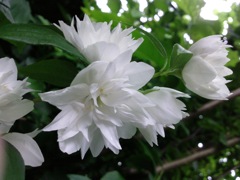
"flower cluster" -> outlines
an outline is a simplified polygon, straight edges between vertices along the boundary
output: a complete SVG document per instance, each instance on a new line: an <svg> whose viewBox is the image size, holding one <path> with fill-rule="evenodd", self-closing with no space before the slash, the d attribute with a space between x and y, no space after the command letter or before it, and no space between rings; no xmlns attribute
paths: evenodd
<svg viewBox="0 0 240 180"><path fill-rule="evenodd" d="M89 147L94 157L98 155L104 147L111 149L114 153L118 153L121 148L119 141L120 138L128 139L132 137L138 129L150 145L157 144L157 134L164 136L164 127L172 127L188 114L184 112L185 106L177 97L189 97L188 95L168 88L155 87L145 93L138 92L140 88L147 84L154 74L154 68L142 62L135 62L131 60L133 53L141 43L143 39L133 40L130 34L133 30L132 28L122 30L119 25L111 31L110 24L102 23L92 23L86 15L82 22L76 17L76 30L73 22L71 27L60 21L58 28L62 31L66 39L76 47L92 63L87 67L79 72L72 82L70 86L60 90L52 91L40 94L43 101L46 101L58 107L61 111L50 124L42 130L49 131L58 130L58 141L61 150L69 154L80 150L83 158Z"/></svg>
<svg viewBox="0 0 240 180"><path fill-rule="evenodd" d="M23 95L32 90L28 88L28 84L25 78L23 81L17 80L17 68L13 59L5 57L0 59L0 138L8 142L14 146L20 153L23 158L25 165L36 166L40 166L44 160L41 152L36 142L32 138L37 135L37 131L27 134L16 133L14 132L9 133L10 129L16 120L22 117L28 113L33 110L33 102L29 100L23 99L22 98Z"/></svg>
<svg viewBox="0 0 240 180"><path fill-rule="evenodd" d="M177 98L189 98L190 96L186 94L170 88L156 86L144 91L140 90L153 78L155 72L154 68L146 63L131 61L133 54L144 40L142 38L135 40L131 35L134 28L122 29L120 23L111 31L111 23L95 23L90 21L89 17L86 14L82 21L75 17L70 26L61 21L56 25L63 33L65 38L83 54L90 64L79 72L68 87L58 90L51 91L39 94L42 100L56 106L61 112L54 118L52 122L45 127L42 131L53 131L57 130L59 147L64 152L70 154L80 150L82 159L89 149L94 157L98 156L104 147L108 148L116 154L121 150L120 138L127 139L131 138L138 130L150 145L158 144L157 135L165 136L164 127L174 128L174 125L187 116L185 104ZM23 158L26 165L37 166L41 165L44 160L41 152L33 137L37 135L39 131L35 131L28 134L9 132L15 121L33 110L33 102L22 98L23 95L31 91L28 87L27 79L21 81L17 80L17 69L14 60L9 58L1 58L0 64L0 137L14 146L19 151ZM202 39L191 46L187 53L192 55L184 65L181 70L181 76L187 88L197 94L208 99L226 100L230 93L226 85L227 81L224 77L231 74L231 70L224 66L229 61L226 48L230 47L223 41L219 35L213 35Z"/></svg>

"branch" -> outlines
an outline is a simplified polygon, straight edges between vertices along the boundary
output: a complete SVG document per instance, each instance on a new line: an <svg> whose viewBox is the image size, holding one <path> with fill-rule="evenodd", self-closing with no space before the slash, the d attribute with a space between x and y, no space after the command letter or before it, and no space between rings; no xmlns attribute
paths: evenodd
<svg viewBox="0 0 240 180"><path fill-rule="evenodd" d="M212 154L218 151L219 149L216 147L211 147L197 152L193 154L183 158L170 162L168 162L164 164L161 166L156 167L156 172L158 173L164 171L165 171L176 168L180 166L191 162L201 158ZM229 139L225 145L229 147L232 146L240 142L240 137L234 137L236 138Z"/></svg>
<svg viewBox="0 0 240 180"><path fill-rule="evenodd" d="M190 116L189 116L183 119L186 120L192 119L214 108L224 102L227 102L223 100L213 100L215 101L211 101L205 104L195 112L194 113L190 113ZM239 88L235 90L234 90L228 98L228 100L231 100L239 96L240 96L240 88Z"/></svg>

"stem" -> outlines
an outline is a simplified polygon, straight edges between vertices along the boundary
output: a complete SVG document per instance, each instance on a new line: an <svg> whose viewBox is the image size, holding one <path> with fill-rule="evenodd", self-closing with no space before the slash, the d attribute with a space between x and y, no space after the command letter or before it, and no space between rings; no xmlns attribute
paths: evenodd
<svg viewBox="0 0 240 180"><path fill-rule="evenodd" d="M174 75L172 74L176 71L171 69L170 70L164 71L160 70L160 71L154 74L153 78L160 77L161 76Z"/></svg>

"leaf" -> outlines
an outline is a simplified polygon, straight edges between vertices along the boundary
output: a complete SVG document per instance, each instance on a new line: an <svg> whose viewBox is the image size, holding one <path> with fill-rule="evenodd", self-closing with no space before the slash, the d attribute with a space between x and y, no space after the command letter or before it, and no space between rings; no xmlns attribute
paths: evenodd
<svg viewBox="0 0 240 180"><path fill-rule="evenodd" d="M113 13L118 13L121 7L121 1L117 0L109 0L107 4Z"/></svg>
<svg viewBox="0 0 240 180"><path fill-rule="evenodd" d="M4 163L5 169L3 173L3 179L6 180L16 180L14 179L20 180L24 180L25 178L25 169L24 162L22 157L16 148L6 141L1 141L4 142L5 151L5 165ZM1 159L2 161L2 158Z"/></svg>
<svg viewBox="0 0 240 180"><path fill-rule="evenodd" d="M167 54L164 47L162 45L160 41L153 35L137 27L136 28L136 29L132 34L134 38L135 39L139 38L143 38L144 40L143 42L138 49L134 52L134 56L138 57L139 59L151 61L151 64L155 65L153 66L163 67L167 60Z"/></svg>
<svg viewBox="0 0 240 180"><path fill-rule="evenodd" d="M55 31L53 30L53 26L36 25L32 24L8 24L6 25L0 26L0 37L1 39L14 41L28 43L26 44L41 45L50 45L56 47L57 47L68 52L69 53L78 57L82 60L85 61L84 57L78 50L65 40L65 38Z"/></svg>
<svg viewBox="0 0 240 180"><path fill-rule="evenodd" d="M173 47L173 48L170 61L169 68L171 72L172 70L172 74L178 77L181 77L181 74L182 70L187 62L190 60L193 55L192 52L185 49L181 46L179 44L175 44Z"/></svg>
<svg viewBox="0 0 240 180"><path fill-rule="evenodd" d="M112 171L107 173L100 179L103 180L124 180L124 179L121 174L117 171Z"/></svg>
<svg viewBox="0 0 240 180"><path fill-rule="evenodd" d="M161 42L156 38L153 34L149 33L146 31L138 27L136 27L137 29L145 35L146 35L147 39L148 37L149 39L153 44L160 54L160 55L166 59L167 58L167 54L165 49Z"/></svg>
<svg viewBox="0 0 240 180"><path fill-rule="evenodd" d="M6 18L4 14L0 11L0 26L5 24L9 24L10 23L9 19Z"/></svg>
<svg viewBox="0 0 240 180"><path fill-rule="evenodd" d="M14 23L25 23L29 22L32 17L29 2L28 2L25 0L11 0L10 3L10 9L12 16L14 20Z"/></svg>
<svg viewBox="0 0 240 180"><path fill-rule="evenodd" d="M92 180L86 176L78 175L73 174L69 174L68 176L69 180Z"/></svg>
<svg viewBox="0 0 240 180"><path fill-rule="evenodd" d="M76 75L78 71L77 69L71 62L58 60L45 60L36 63L19 69L19 73L21 73L26 76L36 80L40 80L56 86L63 87L69 86L71 82Z"/></svg>

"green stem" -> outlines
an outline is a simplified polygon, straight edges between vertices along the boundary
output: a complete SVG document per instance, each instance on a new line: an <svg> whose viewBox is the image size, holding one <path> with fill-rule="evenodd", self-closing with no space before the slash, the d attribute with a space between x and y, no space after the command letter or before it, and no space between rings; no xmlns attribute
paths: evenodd
<svg viewBox="0 0 240 180"><path fill-rule="evenodd" d="M159 77L162 76L172 75L174 71L175 73L175 70L168 70L166 71L160 71L154 74L153 78Z"/></svg>

